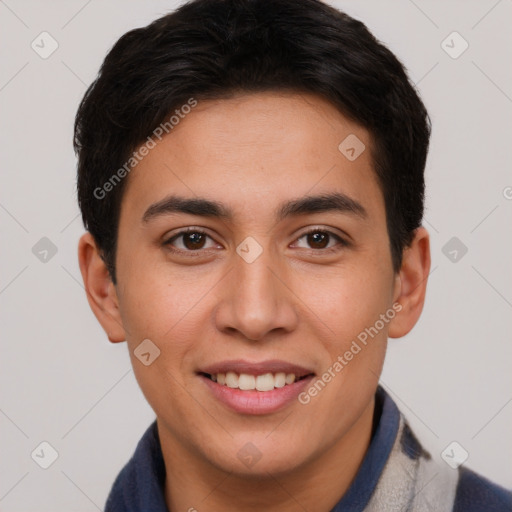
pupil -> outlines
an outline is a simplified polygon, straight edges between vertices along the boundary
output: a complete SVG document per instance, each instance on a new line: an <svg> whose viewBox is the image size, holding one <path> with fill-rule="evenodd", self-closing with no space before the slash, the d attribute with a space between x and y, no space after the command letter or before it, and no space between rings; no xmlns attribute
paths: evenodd
<svg viewBox="0 0 512 512"><path fill-rule="evenodd" d="M317 232L308 235L308 243L315 248L325 248L328 242L328 235L323 233Z"/></svg>
<svg viewBox="0 0 512 512"><path fill-rule="evenodd" d="M189 249L197 249L201 248L204 243L204 237L202 233L191 233L186 235L185 236L185 246Z"/></svg>

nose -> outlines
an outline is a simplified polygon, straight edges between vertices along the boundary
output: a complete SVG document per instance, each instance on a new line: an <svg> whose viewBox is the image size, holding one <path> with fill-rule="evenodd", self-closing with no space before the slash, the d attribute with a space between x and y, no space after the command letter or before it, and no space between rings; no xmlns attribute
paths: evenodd
<svg viewBox="0 0 512 512"><path fill-rule="evenodd" d="M255 261L249 262L245 260L237 254L233 255L234 267L229 274L229 280L223 288L220 297L220 301L215 311L215 320L217 328L222 332L232 334L238 333L239 337L245 339L253 341L260 341L268 338L272 335L282 334L290 332L296 328L298 321L297 309L294 305L294 294L287 282L285 265L281 265L272 257L268 249L264 249L262 253Z"/></svg>

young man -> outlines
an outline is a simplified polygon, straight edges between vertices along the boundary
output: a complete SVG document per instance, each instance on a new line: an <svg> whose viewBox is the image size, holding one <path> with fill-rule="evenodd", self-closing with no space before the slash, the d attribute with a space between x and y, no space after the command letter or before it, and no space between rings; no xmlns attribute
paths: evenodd
<svg viewBox="0 0 512 512"><path fill-rule="evenodd" d="M430 134L429 116L398 60L359 22L316 0L195 0L144 28L128 32L113 47L78 110L75 129L79 200L87 232L79 242L79 259L89 303L112 343L127 341L135 375L156 416L113 486L105 511L257 511L510 511L512 494L469 470L438 465L421 446L391 398L378 384L388 338L407 335L421 315L430 265L429 238L422 224L425 164Z"/></svg>

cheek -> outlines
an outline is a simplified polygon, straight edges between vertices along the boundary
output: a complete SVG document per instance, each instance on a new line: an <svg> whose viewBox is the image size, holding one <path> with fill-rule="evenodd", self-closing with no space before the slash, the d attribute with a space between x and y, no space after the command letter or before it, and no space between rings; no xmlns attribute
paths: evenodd
<svg viewBox="0 0 512 512"><path fill-rule="evenodd" d="M147 275L149 271L138 279L135 273L127 283L126 291L120 299L120 305L123 323L127 328L127 341L134 373L141 389L148 402L158 414L164 416L169 408L177 408L186 412L192 405L186 390L186 379L192 365L192 355L196 349L200 335L198 331L204 323L204 313L199 302L202 288L198 287L190 289L161 276L157 279ZM156 353L157 355L148 365L145 364L139 348L144 340L151 340L149 351L151 360Z"/></svg>
<svg viewBox="0 0 512 512"><path fill-rule="evenodd" d="M127 332L127 340L134 367L142 366L133 357L133 353L144 339L149 339L159 348L160 354L156 362L163 372L157 375L152 375L150 379L175 379L181 383L194 364L193 356L200 346L205 347L205 326L209 325L215 288L215 283L219 280L211 273L202 273L192 269L171 272L169 266L162 267L156 264L137 267L140 272L135 272L135 266L124 281L125 287L119 298L122 320ZM171 374L165 376L165 369Z"/></svg>
<svg viewBox="0 0 512 512"><path fill-rule="evenodd" d="M191 272L175 271L171 272L171 267L148 261L135 265L132 261L129 271L119 275L120 281L124 284L120 296L120 306L124 324L128 329L130 338L137 338L141 336L163 340L173 336L174 332L178 330L185 319L195 310L200 310L199 303L206 290L210 287L209 280Z"/></svg>
<svg viewBox="0 0 512 512"><path fill-rule="evenodd" d="M307 299L306 304L317 316L317 322L321 322L326 327L329 334L331 355L339 353L348 344L367 328L371 327L390 306L390 298L393 294L389 283L393 281L379 272L369 270L357 272L354 268L340 271L321 280L309 281L303 292Z"/></svg>

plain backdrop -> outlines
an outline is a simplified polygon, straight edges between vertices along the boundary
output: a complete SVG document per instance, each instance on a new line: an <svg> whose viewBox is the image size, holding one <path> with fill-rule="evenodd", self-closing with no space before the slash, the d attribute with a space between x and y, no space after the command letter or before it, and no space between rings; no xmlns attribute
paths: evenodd
<svg viewBox="0 0 512 512"><path fill-rule="evenodd" d="M1 341L0 354L0 511L13 512L58 512L102 510L111 485L154 416L136 384L125 344L111 345L88 307L77 263L77 241L83 230L76 203L75 180L76 162L72 148L72 125L77 106L108 50L125 31L145 24L177 7L175 1L77 0L56 1L6 0L0 2L0 97L1 147L0 218L2 237L0 288ZM426 447L442 464L441 452L454 440L470 454L465 464L504 486L512 487L512 405L510 329L512 325L511 149L512 135L511 1L354 0L330 2L363 22L403 61L424 99L434 126L426 174L428 190L425 224L432 237L432 270L424 313L416 328L405 338L391 341L381 381L397 403ZM59 456L48 469L41 469L32 453L52 453L45 440ZM30 46L45 37L47 51L55 39L58 49L45 60ZM453 58L465 45L467 51Z"/></svg>

